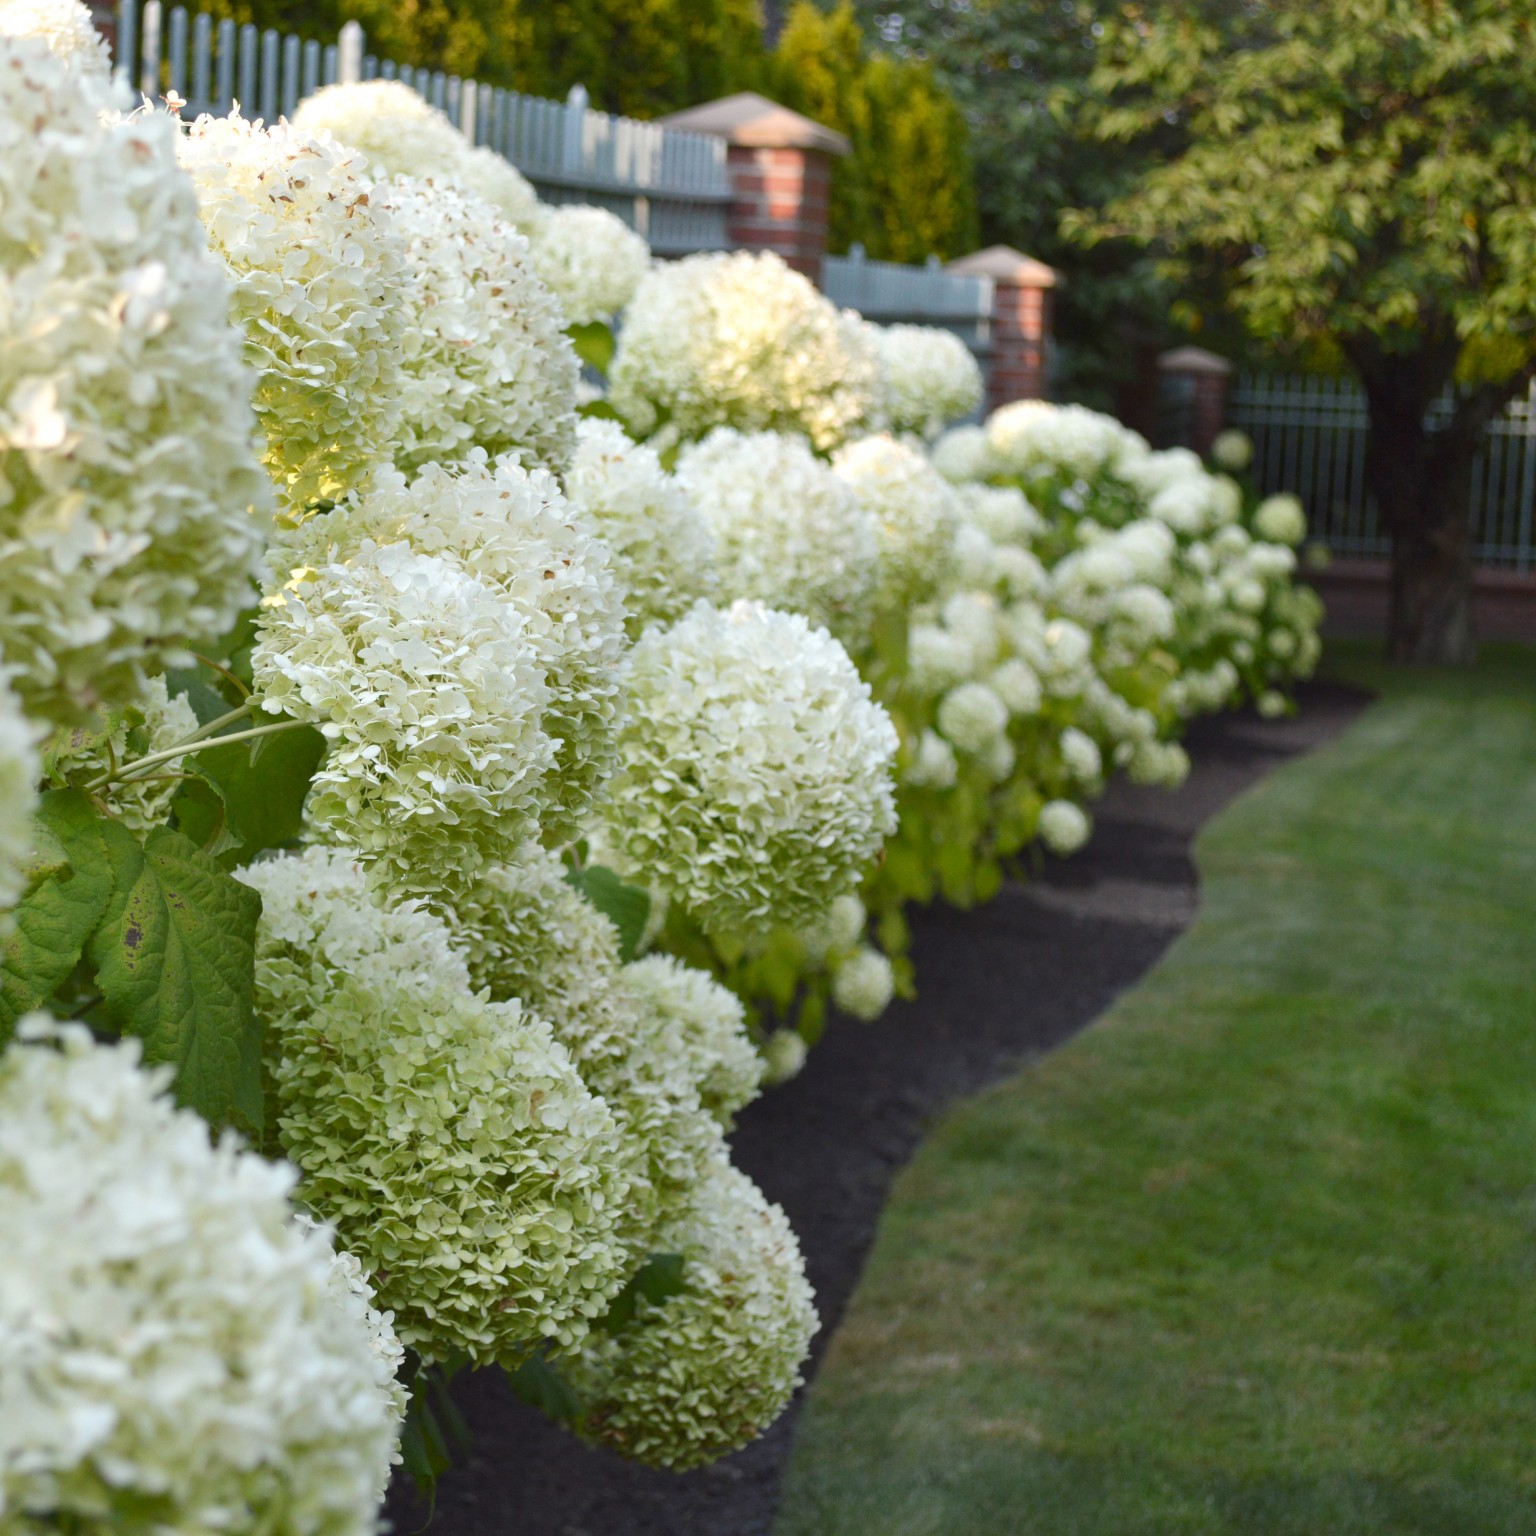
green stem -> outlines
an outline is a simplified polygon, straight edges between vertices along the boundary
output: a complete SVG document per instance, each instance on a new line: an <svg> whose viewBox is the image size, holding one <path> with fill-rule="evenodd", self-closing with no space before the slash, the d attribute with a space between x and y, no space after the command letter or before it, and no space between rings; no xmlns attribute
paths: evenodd
<svg viewBox="0 0 1536 1536"><path fill-rule="evenodd" d="M247 700L244 704L201 726L184 739L188 744L214 734L228 725L251 714L252 702Z"/></svg>
<svg viewBox="0 0 1536 1536"><path fill-rule="evenodd" d="M93 793L111 784L131 781L141 776L144 771L161 763L173 760L211 748L257 738L299 727L305 722L290 719L218 737L199 740L194 739L136 760L117 771L105 774L85 785L86 790Z"/></svg>

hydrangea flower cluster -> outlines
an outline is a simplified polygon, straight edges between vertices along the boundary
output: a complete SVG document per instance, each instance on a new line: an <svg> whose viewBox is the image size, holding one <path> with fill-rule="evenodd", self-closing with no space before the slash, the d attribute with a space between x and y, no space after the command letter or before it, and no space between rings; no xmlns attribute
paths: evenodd
<svg viewBox="0 0 1536 1536"><path fill-rule="evenodd" d="M33 725L25 718L16 695L0 679L0 933L6 921L3 914L21 897L26 885L25 865L32 851L34 836L30 819L37 798L36 790L41 768Z"/></svg>
<svg viewBox="0 0 1536 1536"><path fill-rule="evenodd" d="M69 60L74 67L103 77L110 71L111 59L104 38L94 25L88 11L76 0L0 0L0 36L34 39L43 43L57 56Z"/></svg>
<svg viewBox="0 0 1536 1536"><path fill-rule="evenodd" d="M1258 505L1253 518L1254 530L1260 538L1274 543L1294 546L1299 544L1306 538L1307 522L1305 511L1299 499L1293 495L1282 493L1267 498Z"/></svg>
<svg viewBox="0 0 1536 1536"><path fill-rule="evenodd" d="M6 294L6 324L0 334L0 654L29 712L70 724L96 707L129 703L164 659L223 634L250 599L264 535L252 509L264 505L268 486L255 452L250 377L228 318L229 293L219 263L208 253L192 187L175 165L177 125L163 113L116 114L123 98L107 80L29 37L0 37L0 283Z"/></svg>
<svg viewBox="0 0 1536 1536"><path fill-rule="evenodd" d="M363 153L376 179L385 180L398 176L432 180L453 179L463 162L469 145L447 116L403 82L380 80L328 85L302 101L293 117L293 128L306 135L326 135Z"/></svg>
<svg viewBox="0 0 1536 1536"><path fill-rule="evenodd" d="M936 437L948 423L968 415L980 405L984 393L981 370L970 348L955 334L933 326L895 325L877 329L880 368L880 400L885 422L894 432L912 432L928 438Z"/></svg>
<svg viewBox="0 0 1536 1536"><path fill-rule="evenodd" d="M644 240L607 209L580 205L567 205L547 209L531 236L531 266L560 300L568 324L581 325L610 320L629 303L650 267L650 248Z"/></svg>
<svg viewBox="0 0 1536 1536"><path fill-rule="evenodd" d="M680 1470L702 1465L750 1442L781 1412L801 1380L799 1370L819 1322L796 1239L781 1209L768 1203L750 1179L721 1160L699 1185L692 1206L661 1237L666 1251L680 1253L685 1259L684 1290L656 1305L640 1300L635 1318L613 1334L593 1333L563 1367L588 1407L580 1430L584 1437L628 1457Z"/></svg>
<svg viewBox="0 0 1536 1536"><path fill-rule="evenodd" d="M853 646L863 641L869 629L880 568L881 534L874 517L847 483L799 437L772 432L746 433L719 427L678 459L678 479L714 533L716 570L724 597L754 599L801 614Z"/></svg>
<svg viewBox="0 0 1536 1536"><path fill-rule="evenodd" d="M263 897L257 956L257 1002L267 1028L267 1050L282 1150L302 1170L301 1198L313 1213L333 1222L395 1316L399 1337L429 1360L461 1352L478 1361L513 1361L542 1337L572 1344L603 1311L623 1282L627 1253L615 1237L628 1191L617 1126L607 1105L590 1093L549 1025L512 1000L493 1002L474 992L444 924L422 909L376 907L362 871L338 851L315 850L247 867L240 876Z"/></svg>
<svg viewBox="0 0 1536 1536"><path fill-rule="evenodd" d="M289 1213L293 1171L245 1152L230 1138L211 1145L207 1125L165 1095L169 1072L140 1070L137 1041L98 1046L86 1030L32 1015L0 1060L0 1225L9 1259L0 1295L0 1400L0 1510L10 1528L217 1530L251 1536L281 1528L324 1536L363 1536L374 1531L405 1403L394 1376L400 1353L389 1324L322 1230L304 1229Z"/></svg>
<svg viewBox="0 0 1536 1536"><path fill-rule="evenodd" d="M873 409L878 370L873 352L813 285L772 253L701 254L651 269L628 308L611 376L610 401L637 432L648 435L664 413L669 431L687 440L722 424L749 432L768 429L802 433L825 450L842 441Z"/></svg>
<svg viewBox="0 0 1536 1536"><path fill-rule="evenodd" d="M651 622L666 624L680 617L698 598L709 596L715 587L715 536L683 486L665 470L653 448L632 442L616 422L585 418L578 423L576 455L566 479L567 493L607 548L617 587L623 595L627 627L633 639Z"/></svg>
<svg viewBox="0 0 1536 1536"><path fill-rule="evenodd" d="M280 123L268 129L233 114L225 118L200 117L180 144L179 159L194 181L210 245L226 266L233 292L233 317L245 334L247 359L258 372L255 407L264 434L267 469L293 506L338 496L361 483L373 466L390 458L400 426L400 356L407 343L395 297L407 279L405 252L381 204L370 197L365 169L354 152Z"/></svg>
<svg viewBox="0 0 1536 1536"><path fill-rule="evenodd" d="M647 632L632 652L632 710L620 737L621 764L601 809L605 832L627 867L663 888L712 932L759 932L780 924L801 926L854 884L895 824L890 770L897 746L895 731L839 643L800 617L740 601L724 611L702 603L676 625Z"/></svg>

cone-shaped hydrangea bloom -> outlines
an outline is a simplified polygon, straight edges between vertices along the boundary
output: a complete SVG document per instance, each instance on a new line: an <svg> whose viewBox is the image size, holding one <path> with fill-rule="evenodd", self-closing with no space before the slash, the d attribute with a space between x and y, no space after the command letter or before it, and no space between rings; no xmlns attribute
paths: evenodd
<svg viewBox="0 0 1536 1536"><path fill-rule="evenodd" d="M801 1381L800 1368L819 1323L796 1238L781 1209L767 1201L751 1180L721 1159L699 1185L693 1205L661 1238L664 1251L680 1253L685 1259L683 1291L656 1305L640 1300L635 1318L613 1335L591 1334L580 1352L562 1365L587 1408L582 1435L631 1459L680 1470L700 1466L750 1442L772 1424Z"/></svg>
<svg viewBox="0 0 1536 1536"><path fill-rule="evenodd" d="M675 626L647 631L632 653L632 705L620 739L621 765L600 808L608 837L626 866L679 901L716 934L760 932L779 924L804 925L852 886L895 826L891 770L898 741L891 721L836 640L799 617L741 601L722 611L701 603Z"/></svg>
<svg viewBox="0 0 1536 1536"><path fill-rule="evenodd" d="M407 889L453 874L465 876L514 848L540 811L556 748L542 724L550 693L524 618L498 588L471 575L458 561L365 540L337 560L302 571L264 605L252 661L255 691L263 710L316 724L330 743L308 799L308 815L328 839L346 845Z"/></svg>
<svg viewBox="0 0 1536 1536"><path fill-rule="evenodd" d="M457 946L467 957L471 982L497 1000L516 999L548 1021L590 1088L607 1102L622 1132L624 1169L631 1185L620 1230L637 1263L656 1248L658 1224L675 1214L721 1146L724 1124L757 1090L762 1067L745 1034L740 1002L710 978L664 960L621 965L617 933L608 919L570 885L558 858L530 843L512 863L491 870L472 887L456 893L444 913Z"/></svg>
<svg viewBox="0 0 1536 1536"><path fill-rule="evenodd" d="M78 68L104 76L110 71L110 53L87 8L76 0L0 0L0 36L36 38L46 44L55 55L68 59Z"/></svg>
<svg viewBox="0 0 1536 1536"><path fill-rule="evenodd" d="M36 803L36 788L41 772L34 725L23 714L17 697L0 681L0 914L15 903L24 891L26 882L24 870L33 849L34 837L30 815ZM0 930L6 921L0 916Z"/></svg>
<svg viewBox="0 0 1536 1536"><path fill-rule="evenodd" d="M944 579L961 509L954 490L919 451L889 436L876 435L849 444L835 456L835 471L853 488L878 525L880 537L879 602L903 608L931 594Z"/></svg>
<svg viewBox="0 0 1536 1536"><path fill-rule="evenodd" d="M626 1194L619 1135L606 1104L591 1095L547 1024L513 1001L491 1002L473 992L443 924L422 909L381 910L371 901L362 872L334 850L258 863L240 873L264 901L257 946L257 1004L267 1026L267 1051L283 1150L301 1170L305 1205L332 1223L368 1272L403 1341L430 1359L461 1351L480 1361L513 1359L541 1336L572 1342L602 1312L623 1282L627 1257L614 1235Z"/></svg>
<svg viewBox="0 0 1536 1536"><path fill-rule="evenodd" d="M623 594L627 628L634 637L650 622L668 623L682 615L698 597L708 596L714 587L714 538L707 523L677 480L665 470L653 448L632 442L616 422L585 418L578 423L578 449L566 481L568 494L608 549L615 579Z"/></svg>
<svg viewBox="0 0 1536 1536"><path fill-rule="evenodd" d="M270 493L254 449L251 380L228 318L229 293L220 264L208 254L191 183L175 164L176 124L161 112L115 117L122 98L106 79L55 55L38 39L0 37L0 291L5 295L0 333L0 654L30 712L69 722L96 705L128 702L165 655L222 635L250 600L263 532L251 509Z"/></svg>
<svg viewBox="0 0 1536 1536"><path fill-rule="evenodd" d="M950 422L966 416L980 404L984 388L981 370L968 346L955 334L937 327L898 325L876 329L880 363L880 397L885 421L891 430L934 437Z"/></svg>
<svg viewBox="0 0 1536 1536"><path fill-rule="evenodd" d="M200 118L182 142L178 156L197 186L202 219L214 252L223 259L233 287L233 315L246 337L246 356L259 373L254 405L265 436L267 469L292 505L336 497L361 482L372 466L391 457L400 422L400 356L405 345L398 295L406 279L405 251L380 203L369 195L366 169L354 151L279 123L268 130L235 116Z"/></svg>
<svg viewBox="0 0 1536 1536"><path fill-rule="evenodd" d="M494 457L511 452L530 462L563 471L574 447L575 399L579 367L558 301L530 268L526 240L488 204L447 180L396 179L374 190L404 243L411 278L397 294L402 345L402 428L395 461L404 469L463 460L478 446Z"/></svg>
<svg viewBox="0 0 1536 1536"><path fill-rule="evenodd" d="M575 204L548 208L531 234L531 261L533 268L559 299L569 325L608 320L627 306L651 265L649 245L612 212L598 207Z"/></svg>
<svg viewBox="0 0 1536 1536"><path fill-rule="evenodd" d="M664 411L672 429L685 438L699 436L715 425L802 432L822 449L836 445L870 412L877 383L877 366L871 351L854 343L838 311L803 277L772 253L701 254L651 269L629 305L611 376L611 401L638 432L649 432Z"/></svg>
<svg viewBox="0 0 1536 1536"><path fill-rule="evenodd" d="M509 609L541 673L547 696L539 720L554 744L553 766L544 779L540 815L547 833L573 830L614 762L614 732L622 699L621 667L626 646L622 593L610 572L608 551L578 507L567 501L552 475L505 462L492 466L477 452L458 470L429 466L410 482L396 472L380 472L369 491L283 535L275 557L297 567L346 560L369 540L379 545L406 544L416 553L458 566Z"/></svg>
<svg viewBox="0 0 1536 1536"><path fill-rule="evenodd" d="M799 437L771 432L745 434L721 427L680 457L677 475L715 535L717 569L722 593L727 599L748 598L801 614L856 648L867 639L879 571L880 537L874 518L851 487Z"/></svg>
<svg viewBox="0 0 1536 1536"><path fill-rule="evenodd" d="M453 176L468 152L468 142L445 114L403 82L378 80L326 86L301 102L292 120L295 128L305 134L327 133L342 144L362 152L375 178L386 179L399 175L420 178L445 179Z"/></svg>
<svg viewBox="0 0 1536 1536"><path fill-rule="evenodd" d="M232 1138L211 1145L207 1124L163 1094L170 1072L140 1070L138 1042L96 1045L84 1029L31 1017L0 1061L0 1233L8 1257L0 1287L0 1507L7 1530L228 1532L233 1536L361 1536L376 1529L375 1511L388 1477L404 1398L393 1377L400 1356L388 1323L338 1268L326 1234L297 1224L287 1205L293 1171L241 1150Z"/></svg>

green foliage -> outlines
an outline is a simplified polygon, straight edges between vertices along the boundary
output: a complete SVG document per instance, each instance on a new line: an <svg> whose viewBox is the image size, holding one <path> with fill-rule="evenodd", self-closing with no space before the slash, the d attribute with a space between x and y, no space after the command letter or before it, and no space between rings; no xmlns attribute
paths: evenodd
<svg viewBox="0 0 1536 1536"><path fill-rule="evenodd" d="M601 865L588 865L567 874L567 881L574 887L613 924L618 934L621 959L626 963L635 958L649 918L651 899L646 889L627 884L611 869Z"/></svg>

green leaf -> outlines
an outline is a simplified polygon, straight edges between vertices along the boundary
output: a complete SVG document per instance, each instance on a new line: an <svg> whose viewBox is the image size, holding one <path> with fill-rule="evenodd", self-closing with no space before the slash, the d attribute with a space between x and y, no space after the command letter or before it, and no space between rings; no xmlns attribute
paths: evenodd
<svg viewBox="0 0 1536 1536"><path fill-rule="evenodd" d="M599 1321L599 1326L614 1336L632 1321L641 1298L654 1305L659 1305L684 1290L685 1262L683 1255L667 1253L651 1255L614 1299L608 1311Z"/></svg>
<svg viewBox="0 0 1536 1536"><path fill-rule="evenodd" d="M642 888L627 884L613 870L601 865L589 865L582 869L569 872L565 878L611 921L618 932L621 958L626 963L634 959L650 913L650 894Z"/></svg>
<svg viewBox="0 0 1536 1536"><path fill-rule="evenodd" d="M34 818L36 838L29 888L12 915L12 927L0 951L0 1037L8 1037L19 1016L44 1003L69 976L108 906L115 886L102 828L114 825L99 818L86 795L78 789L60 789L44 794Z"/></svg>
<svg viewBox="0 0 1536 1536"><path fill-rule="evenodd" d="M259 1025L253 1010L255 924L261 907L258 895L237 882L183 835L162 827L152 832L142 850L117 823L104 823L116 885L90 948L107 1023L143 1041L145 1062L173 1064L177 1097L216 1126L237 1123L259 1140L263 1116Z"/></svg>
<svg viewBox="0 0 1536 1536"><path fill-rule="evenodd" d="M579 1420L584 1412L580 1397L560 1373L543 1356L535 1354L513 1369L507 1369L506 1376L513 1392L522 1401L536 1408L554 1421L569 1424Z"/></svg>
<svg viewBox="0 0 1536 1536"><path fill-rule="evenodd" d="M319 731L306 726L224 746L215 746L184 759L184 769L198 776L181 787L172 805L176 828L207 851L226 869L247 861L263 850L289 843L301 833L303 802L327 744Z"/></svg>
<svg viewBox="0 0 1536 1536"><path fill-rule="evenodd" d="M164 675L169 696L185 694L200 726L206 725L228 712L232 705L215 684L225 681L215 672L206 668L169 669Z"/></svg>
<svg viewBox="0 0 1536 1536"><path fill-rule="evenodd" d="M603 322L595 321L568 327L567 332L581 361L605 380L611 366L616 347L615 337L611 328Z"/></svg>

